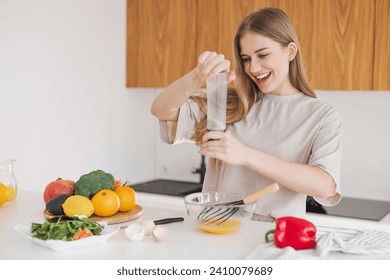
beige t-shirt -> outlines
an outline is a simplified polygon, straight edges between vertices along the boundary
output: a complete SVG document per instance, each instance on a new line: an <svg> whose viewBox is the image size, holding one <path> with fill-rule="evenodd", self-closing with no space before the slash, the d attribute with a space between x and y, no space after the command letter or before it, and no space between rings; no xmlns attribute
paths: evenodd
<svg viewBox="0 0 390 280"><path fill-rule="evenodd" d="M332 176L337 186L337 195L324 200L314 198L323 205L330 206L337 204L341 198L340 187L341 133L341 124L339 113L329 104L319 99L310 97L302 93L298 93L293 95L283 96L264 94L264 98L253 106L245 119L226 128L240 141L252 148L289 161L320 167ZM241 192L248 194L274 182L255 171L242 166L223 163L217 168L214 159L209 159L203 187L203 191ZM258 201L256 205L255 213L261 215L269 215L275 218L288 215L304 217L306 210L306 195L289 190L281 185L279 191ZM170 144L193 141L195 122L199 120L203 114L196 103L189 99L180 109L179 117L177 122L160 122L160 136L163 141Z"/></svg>

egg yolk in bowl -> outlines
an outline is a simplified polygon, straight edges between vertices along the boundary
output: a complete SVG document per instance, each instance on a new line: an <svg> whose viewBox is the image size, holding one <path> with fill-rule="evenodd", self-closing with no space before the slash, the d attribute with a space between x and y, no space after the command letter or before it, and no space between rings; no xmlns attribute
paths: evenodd
<svg viewBox="0 0 390 280"><path fill-rule="evenodd" d="M223 234L230 233L235 231L240 227L241 223L241 221L233 219L229 219L221 223L215 222L208 222L199 224L201 230L202 230L209 233L219 234Z"/></svg>

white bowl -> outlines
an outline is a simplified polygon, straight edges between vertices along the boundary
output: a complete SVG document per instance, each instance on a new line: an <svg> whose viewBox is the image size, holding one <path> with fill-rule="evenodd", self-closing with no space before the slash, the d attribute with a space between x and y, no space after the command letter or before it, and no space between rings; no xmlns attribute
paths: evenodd
<svg viewBox="0 0 390 280"><path fill-rule="evenodd" d="M103 227L102 231L100 235L96 235L85 238L70 241L56 240L44 240L37 238L33 237L31 233L31 226L19 225L21 224L15 225L15 230L33 242L54 251L61 252L77 248L78 251L84 248L87 249L94 248L101 243L105 242L110 238L117 232L118 232L119 228L115 228L108 226L106 222L99 222ZM91 246L85 246L89 244Z"/></svg>

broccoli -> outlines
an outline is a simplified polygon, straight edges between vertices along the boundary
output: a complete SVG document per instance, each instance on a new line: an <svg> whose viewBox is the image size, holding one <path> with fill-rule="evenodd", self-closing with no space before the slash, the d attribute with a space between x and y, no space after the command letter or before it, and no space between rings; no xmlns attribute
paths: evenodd
<svg viewBox="0 0 390 280"><path fill-rule="evenodd" d="M101 170L96 170L81 176L75 185L75 195L82 195L90 199L91 199L94 194L103 189L113 190L115 185L115 180L112 175Z"/></svg>

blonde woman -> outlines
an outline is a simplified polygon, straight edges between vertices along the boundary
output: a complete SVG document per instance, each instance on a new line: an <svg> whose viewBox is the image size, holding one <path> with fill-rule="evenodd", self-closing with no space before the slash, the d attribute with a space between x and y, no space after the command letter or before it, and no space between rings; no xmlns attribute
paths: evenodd
<svg viewBox="0 0 390 280"><path fill-rule="evenodd" d="M151 112L160 120L160 131L162 140L170 144L193 140L200 148L199 153L209 158L203 187L203 191L217 191L250 193L273 182L277 182L281 186L279 191L257 202L255 213L262 216L277 218L284 215L304 216L307 195L314 197L320 204L330 206L337 204L341 198L339 181L341 145L341 124L338 112L329 104L317 98L307 80L302 60L300 47L296 33L287 15L281 10L274 8L266 8L248 15L239 26L234 41L234 70L230 69L230 62L221 54L207 51L201 54L196 68L164 89L152 104ZM207 79L216 75L222 71L227 71L230 81L234 81L234 88L228 89L227 128L225 132L217 131L206 131L207 106L205 97L194 93L204 86Z"/></svg>

